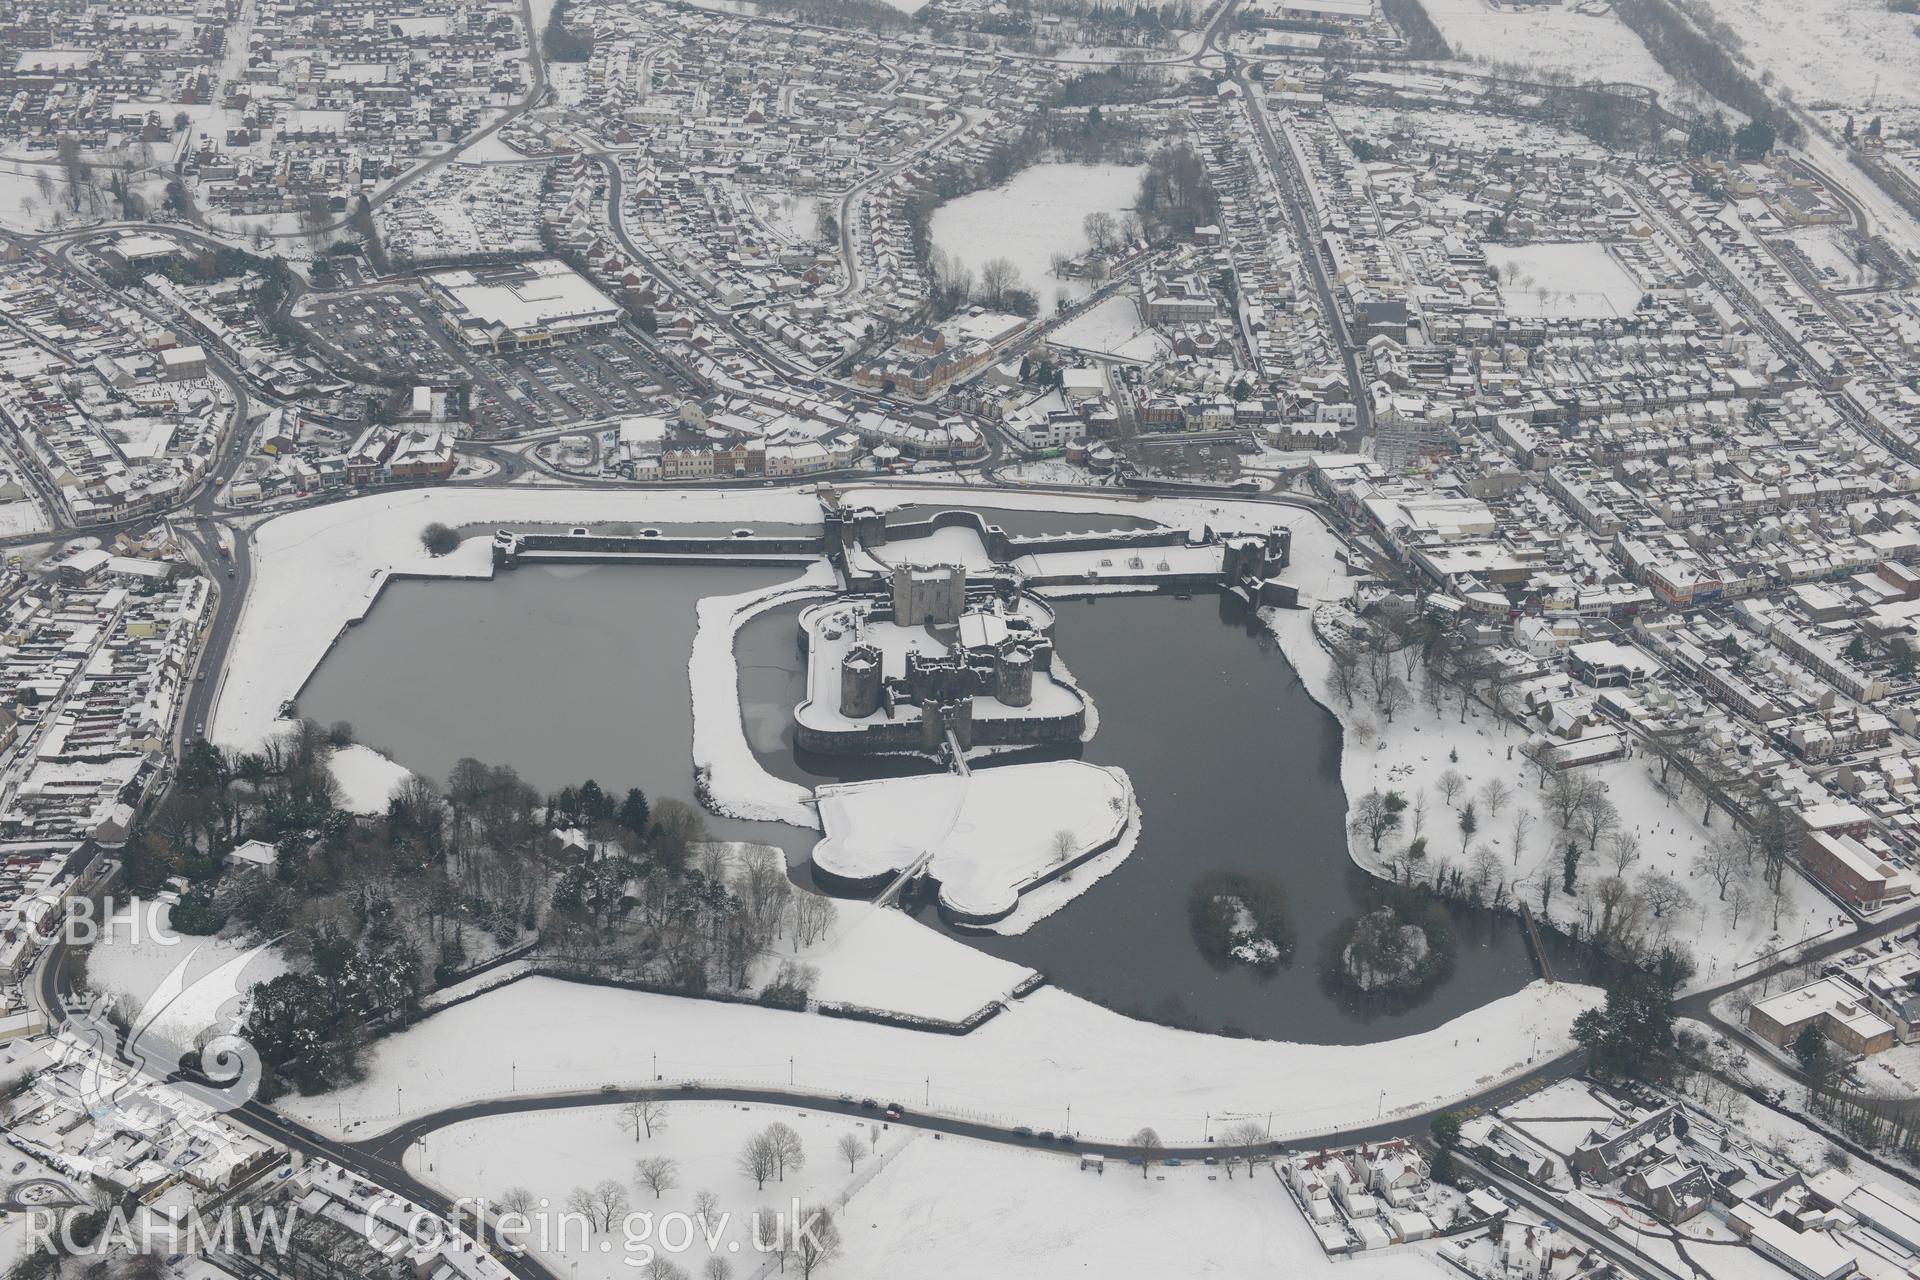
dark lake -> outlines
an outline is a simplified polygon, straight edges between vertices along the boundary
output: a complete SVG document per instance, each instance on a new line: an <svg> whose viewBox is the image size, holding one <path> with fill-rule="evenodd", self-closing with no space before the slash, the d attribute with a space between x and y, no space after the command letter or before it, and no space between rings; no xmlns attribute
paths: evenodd
<svg viewBox="0 0 1920 1280"><path fill-rule="evenodd" d="M1059 602L1058 653L1099 709L1099 732L1080 754L1130 773L1144 817L1133 855L1063 909L1018 937L956 931L967 944L1044 971L1059 987L1123 1011L1218 1030L1321 1043L1371 1042L1426 1030L1521 987L1534 975L1517 923L1481 912L1454 911L1459 957L1454 975L1413 1008L1365 1007L1323 988L1316 963L1322 938L1366 906L1376 884L1346 857L1337 721L1308 697L1269 633L1232 597L1114 596ZM746 591L792 577L780 568L525 566L486 582L398 581L329 654L298 699L302 714L321 721L351 720L360 740L439 780L462 755L510 765L545 791L592 777L616 792L631 786L693 802L687 662L699 597ZM739 633L743 712L750 742L771 773L807 784L930 770L931 762L795 756L789 719L802 685L793 606L752 620ZM1187 928L1187 902L1196 879L1220 870L1262 873L1281 882L1298 942L1292 964L1275 972L1209 963ZM714 836L778 844L801 870L816 834L783 825L707 818ZM1050 516L1019 532L1054 532L1091 526ZM946 928L929 906L918 912L928 927Z"/></svg>

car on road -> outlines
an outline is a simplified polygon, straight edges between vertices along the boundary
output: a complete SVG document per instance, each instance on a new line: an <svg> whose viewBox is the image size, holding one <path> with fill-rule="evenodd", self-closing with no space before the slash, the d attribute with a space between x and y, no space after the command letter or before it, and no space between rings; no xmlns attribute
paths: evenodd
<svg viewBox="0 0 1920 1280"><path fill-rule="evenodd" d="M610 1094L618 1091L616 1086L612 1084L603 1084L599 1090L602 1094Z"/></svg>
<svg viewBox="0 0 1920 1280"><path fill-rule="evenodd" d="M862 1098L859 1104L863 1109L873 1110L877 1108L879 1104L873 1098Z"/></svg>
<svg viewBox="0 0 1920 1280"><path fill-rule="evenodd" d="M1034 1131L1029 1127L1024 1125L1014 1126L1012 1131L1015 1136L1030 1139L1034 1137Z"/></svg>
<svg viewBox="0 0 1920 1280"><path fill-rule="evenodd" d="M897 1121L903 1118L904 1112L902 1108L897 1104L888 1104L883 1113L884 1118L891 1121Z"/></svg>

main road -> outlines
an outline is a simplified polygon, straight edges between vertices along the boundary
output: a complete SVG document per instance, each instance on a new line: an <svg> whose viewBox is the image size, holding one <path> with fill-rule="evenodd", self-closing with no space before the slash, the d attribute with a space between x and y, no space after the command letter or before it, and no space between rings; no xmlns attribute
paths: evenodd
<svg viewBox="0 0 1920 1280"><path fill-rule="evenodd" d="M1308 267L1308 273L1324 318L1339 347L1348 383L1349 397L1356 410L1357 427L1362 435L1373 434L1372 406L1358 347L1341 311L1329 277L1307 182L1288 148L1282 145L1272 127L1262 92L1263 84L1251 75L1251 66L1229 52L1225 57L1244 96L1249 118L1262 154L1274 176L1282 200L1290 214L1299 253Z"/></svg>

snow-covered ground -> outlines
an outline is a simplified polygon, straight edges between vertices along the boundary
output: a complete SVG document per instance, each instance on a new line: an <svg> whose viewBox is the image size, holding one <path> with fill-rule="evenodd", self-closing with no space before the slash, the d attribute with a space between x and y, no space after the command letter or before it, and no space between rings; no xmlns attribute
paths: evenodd
<svg viewBox="0 0 1920 1280"><path fill-rule="evenodd" d="M1513 68L1518 76L1537 77L1543 72L1561 73L1577 82L1628 82L1654 89L1670 104L1691 97L1660 65L1637 35L1600 0L1582 0L1578 3L1503 5L1486 0L1420 0L1457 57L1497 67Z"/></svg>
<svg viewBox="0 0 1920 1280"><path fill-rule="evenodd" d="M1348 836L1352 855L1361 866L1388 876L1388 862L1419 834L1428 839L1428 875L1436 858L1464 867L1460 812L1473 803L1477 830L1464 843L1468 851L1487 844L1497 854L1512 897L1525 897L1537 914L1565 931L1592 930L1592 896L1564 893L1558 876L1564 840L1556 840L1536 774L1518 753L1525 736L1517 729L1503 730L1475 711L1461 724L1456 703L1433 710L1417 697L1386 725L1363 693L1351 707L1330 690L1328 656L1313 638L1309 611L1268 610L1264 615L1308 689L1343 724L1342 783L1350 802L1372 790L1399 792L1409 803L1399 829L1387 837L1378 856L1361 832ZM1699 805L1661 795L1645 758L1631 757L1584 768L1583 773L1604 783L1624 829L1639 838L1638 857L1626 870L1630 879L1650 871L1676 877L1692 900L1662 922L1669 936L1687 945L1699 962L1695 985L1714 985L1732 976L1732 966L1775 948L1845 931L1830 903L1800 877L1787 875L1778 928L1756 882L1737 922L1713 883L1695 874L1692 860L1728 822L1722 813L1706 828ZM1591 886L1614 869L1604 850L1583 857L1575 884ZM1482 789L1496 778L1511 791L1497 814L1490 811ZM1443 798L1440 779L1450 771L1461 775L1462 786L1452 805ZM1514 828L1523 811L1530 824L1515 858ZM1539 884L1551 874L1554 892L1543 904ZM1301 540L1296 533L1295 566L1301 568ZM1307 604L1311 583L1302 582L1302 603Z"/></svg>
<svg viewBox="0 0 1920 1280"><path fill-rule="evenodd" d="M133 899L106 922L89 954L88 981L95 991L113 1001L125 1001L156 1034L171 1045L187 1049L238 1014L240 1001L251 984L272 979L288 969L277 948L256 949L257 941L244 938L198 937L177 934L168 927L170 908L166 902ZM244 961L238 969L228 972L226 966Z"/></svg>
<svg viewBox="0 0 1920 1280"><path fill-rule="evenodd" d="M835 900L836 918L823 937L804 947L790 934L774 942L772 953L760 963L767 970L788 959L814 966L819 974L811 992L816 1000L958 1022L994 1001L1002 1000L1033 973L1031 969L989 955L916 922L901 911L856 900Z"/></svg>
<svg viewBox="0 0 1920 1280"><path fill-rule="evenodd" d="M1168 344L1142 319L1139 303L1130 291L1115 294L1052 332L1048 341L1053 345L1130 360L1146 361L1163 354Z"/></svg>
<svg viewBox="0 0 1920 1280"><path fill-rule="evenodd" d="M830 1273L845 1280L966 1280L985 1275L1001 1280L1047 1280L1078 1273L1129 1280L1176 1276L1316 1276L1368 1280L1438 1280L1444 1271L1431 1257L1415 1249L1334 1261L1327 1258L1278 1179L1267 1172L1228 1180L1202 1164L1155 1170L1151 1179L1117 1164L1101 1175L1079 1169L1077 1159L959 1139L915 1142L849 1202L841 1221L847 1246Z"/></svg>
<svg viewBox="0 0 1920 1280"><path fill-rule="evenodd" d="M1011 913L1024 888L1056 867L1123 835L1134 809L1131 784L1124 771L1072 759L978 770L965 776L948 773L867 781L819 788L815 796L826 837L813 850L817 867L855 881L903 871L930 855L925 872L939 882L941 903L962 915L985 917ZM1083 892L1097 877L1076 875L1069 882L1074 893Z"/></svg>
<svg viewBox="0 0 1920 1280"><path fill-rule="evenodd" d="M1054 254L1078 256L1091 245L1082 224L1089 213L1106 212L1119 216L1134 204L1143 167L1126 165L1045 163L1028 167L1001 187L971 193L942 205L933 214L929 231L933 246L965 263L978 281L982 265L995 258L1007 258L1018 269L1021 285L1037 294L1044 313L1060 290L1081 298L1094 288L1087 280L1061 280L1049 274Z"/></svg>
<svg viewBox="0 0 1920 1280"><path fill-rule="evenodd" d="M706 772L706 804L726 816L784 821L802 827L818 826L808 788L773 776L761 765L748 740L741 710L739 676L734 646L738 630L756 615L779 605L807 600L833 586L834 574L823 559L792 581L737 595L704 597L696 608L697 625L689 663L689 678L693 709L693 758L696 769Z"/></svg>
<svg viewBox="0 0 1920 1280"><path fill-rule="evenodd" d="M38 502L30 499L23 499L0 503L0 536L11 536L45 532L51 527L43 509Z"/></svg>
<svg viewBox="0 0 1920 1280"><path fill-rule="evenodd" d="M547 1261L557 1274L592 1278L640 1275L655 1251L697 1275L712 1255L733 1260L743 1277L758 1263L751 1216L759 1209L790 1213L792 1201L811 1206L834 1200L856 1179L863 1181L895 1152L921 1140L912 1133L838 1115L716 1102L672 1102L650 1137L643 1123L636 1140L634 1124L615 1106L493 1117L459 1124L431 1134L408 1151L407 1169L449 1195L497 1200L511 1188L523 1188L550 1204L529 1214L531 1230L519 1243ZM749 1138L776 1121L789 1125L800 1139L802 1163L761 1188L737 1168L737 1155ZM569 1192L610 1179L626 1185L633 1214L652 1214L651 1222L622 1213L611 1231L586 1231L578 1224L561 1229ZM673 1160L675 1185L657 1195L636 1178L636 1163L646 1159ZM701 1191L717 1197L717 1209L705 1229L684 1230ZM863 1150L852 1172L836 1147L850 1134ZM544 1226L548 1247L539 1247Z"/></svg>
<svg viewBox="0 0 1920 1280"><path fill-rule="evenodd" d="M411 777L408 770L370 747L357 744L333 750L328 766L341 792L341 807L357 814L386 814L390 797Z"/></svg>
<svg viewBox="0 0 1920 1280"><path fill-rule="evenodd" d="M439 1130L409 1152L407 1168L451 1196L496 1198L520 1186L560 1211L570 1191L609 1179L626 1184L633 1214L652 1214L588 1236L575 1226L567 1246L538 1250L554 1269L594 1280L635 1274L649 1245L694 1275L715 1255L732 1261L735 1275L751 1275L759 1257L752 1248L751 1215L758 1209L847 1202L833 1209L842 1245L825 1274L857 1280L873 1278L1041 1280L1081 1271L1122 1280L1179 1275L1344 1275L1359 1280L1437 1277L1437 1264L1419 1252L1402 1250L1336 1263L1327 1260L1278 1180L1267 1173L1229 1180L1204 1166L1159 1169L1150 1180L1114 1166L1104 1175L1080 1169L1077 1156L927 1135L870 1121L784 1108L669 1102L665 1128L638 1140L617 1107L488 1118ZM750 1136L774 1122L787 1124L800 1140L805 1165L761 1189L737 1169L735 1156ZM657 1197L635 1177L642 1159L673 1160L676 1185ZM686 1229L702 1190L716 1198L708 1233ZM850 1135L860 1148L852 1163L837 1148Z"/></svg>
<svg viewBox="0 0 1920 1280"><path fill-rule="evenodd" d="M0 159L0 227L28 233L46 231L58 227L88 225L102 220L102 215L94 211L76 212L70 202L71 188L58 164Z"/></svg>
<svg viewBox="0 0 1920 1280"><path fill-rule="evenodd" d="M1899 12L1885 0L1702 0L1703 7L1737 32L1741 52L1758 73L1768 73L1804 107L1831 103L1861 111L1920 107L1920 40L1914 15Z"/></svg>
<svg viewBox="0 0 1920 1280"><path fill-rule="evenodd" d="M1498 275L1500 296L1509 314L1519 317L1581 318L1626 316L1635 311L1643 291L1603 244L1588 242L1515 246L1486 245L1486 257Z"/></svg>
<svg viewBox="0 0 1920 1280"><path fill-rule="evenodd" d="M1089 1137L1122 1138L1149 1124L1171 1143L1200 1142L1210 1120L1271 1117L1276 1136L1330 1129L1446 1105L1569 1047L1572 1019L1601 998L1595 987L1537 983L1421 1035L1368 1045L1307 1045L1203 1035L1135 1021L1051 988L1041 988L968 1035L953 1036L799 1013L529 978L434 1016L373 1046L364 1081L330 1094L282 1100L287 1113L325 1133L360 1136L454 1104L521 1091L567 1091L647 1082L655 1061L663 1079L794 1087L812 1092L865 1094L932 1112L1059 1128L1070 1102L1075 1131Z"/></svg>

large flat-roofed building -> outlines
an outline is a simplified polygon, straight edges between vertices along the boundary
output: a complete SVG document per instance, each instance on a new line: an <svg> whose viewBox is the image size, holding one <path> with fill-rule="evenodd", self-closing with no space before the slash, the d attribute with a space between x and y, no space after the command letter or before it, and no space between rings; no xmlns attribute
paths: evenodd
<svg viewBox="0 0 1920 1280"><path fill-rule="evenodd" d="M1911 896L1915 890L1915 876L1887 860L1879 851L1850 836L1811 830L1803 839L1802 864L1828 890L1857 909L1873 910L1890 901Z"/></svg>
<svg viewBox="0 0 1920 1280"><path fill-rule="evenodd" d="M613 326L620 318L620 307L588 279L559 260L543 259L508 267L453 270L432 275L428 280L455 331L468 346L498 351L535 347Z"/></svg>
<svg viewBox="0 0 1920 1280"><path fill-rule="evenodd" d="M1895 1027L1872 1010L1864 993L1842 978L1827 977L1754 1003L1748 1010L1748 1026L1777 1047L1787 1048L1807 1026L1816 1026L1826 1037L1850 1053L1873 1054L1892 1047L1895 1042Z"/></svg>

